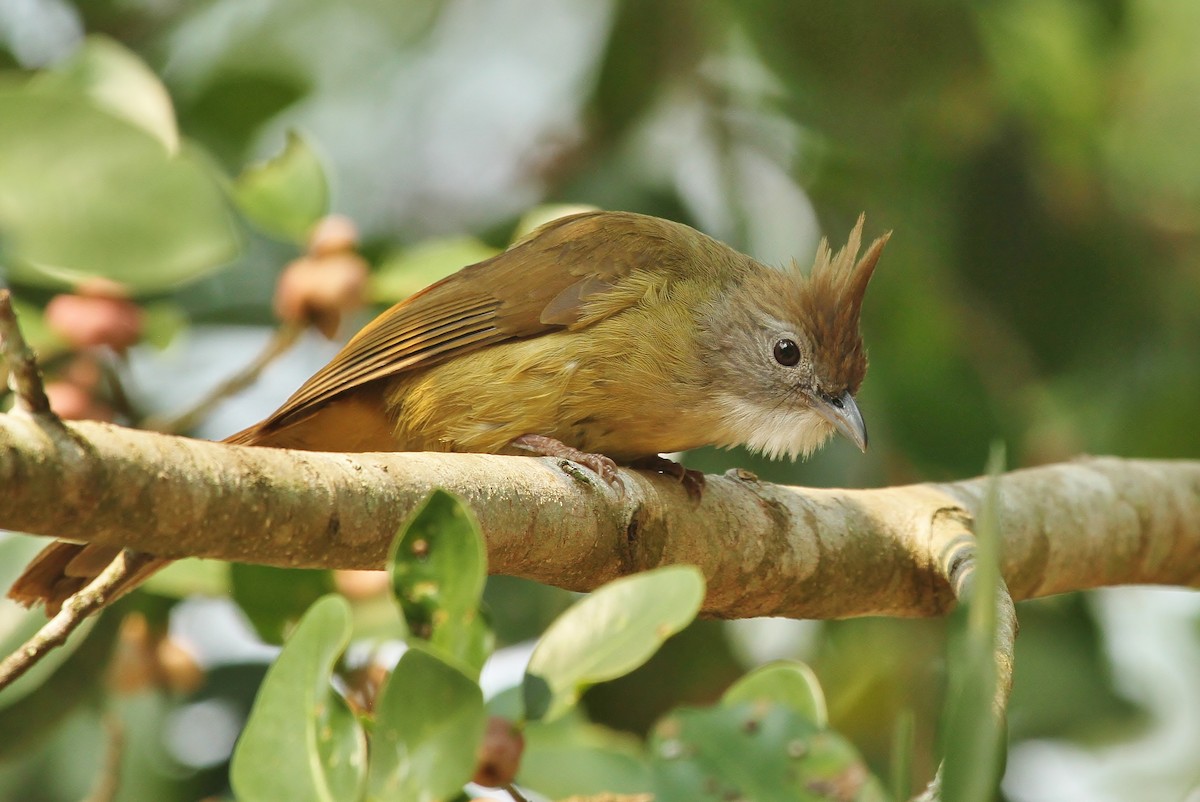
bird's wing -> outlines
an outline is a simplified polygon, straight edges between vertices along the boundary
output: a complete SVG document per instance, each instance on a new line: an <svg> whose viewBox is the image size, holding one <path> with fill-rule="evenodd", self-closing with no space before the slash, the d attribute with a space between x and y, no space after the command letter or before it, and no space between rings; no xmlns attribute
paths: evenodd
<svg viewBox="0 0 1200 802"><path fill-rule="evenodd" d="M688 257L688 247L679 245L681 231L698 237L697 232L675 223L628 213L590 212L554 220L499 255L465 268L401 302L375 319L346 344L342 351L295 392L275 413L260 424L261 428L276 428L307 414L346 391L383 378L432 365L493 344L591 324L637 302L638 292L613 292L627 278L655 265L672 270ZM608 303L588 304L603 297Z"/></svg>

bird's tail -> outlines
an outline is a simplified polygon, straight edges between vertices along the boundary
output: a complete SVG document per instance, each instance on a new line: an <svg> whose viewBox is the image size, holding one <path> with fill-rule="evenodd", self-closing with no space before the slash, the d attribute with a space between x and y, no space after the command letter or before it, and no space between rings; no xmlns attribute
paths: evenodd
<svg viewBox="0 0 1200 802"><path fill-rule="evenodd" d="M56 615L67 598L85 587L105 570L121 551L120 547L104 546L63 541L55 541L40 552L27 566L8 591L8 597L27 607L43 602L48 616ZM109 602L131 591L152 575L170 563L169 559L164 558L151 561L121 581L110 595ZM256 425L230 436L224 442L243 445L261 444L260 427Z"/></svg>
<svg viewBox="0 0 1200 802"><path fill-rule="evenodd" d="M234 445L285 448L314 451L352 451L395 450L390 421L375 414L380 405L373 397L325 405L283 425L273 425L271 417L226 438L221 442ZM9 597L29 607L44 601L48 614L55 615L65 600L96 578L120 552L120 548L55 541L34 558L7 593ZM127 593L171 561L162 559L152 561L120 584L111 599Z"/></svg>
<svg viewBox="0 0 1200 802"><path fill-rule="evenodd" d="M8 591L8 597L28 607L40 602L44 603L47 614L51 616L57 614L65 600L85 587L101 573L120 554L121 548L63 541L55 541L40 552L29 564ZM114 588L109 597L110 602L138 586L150 576L171 562L165 558L151 561L123 580Z"/></svg>

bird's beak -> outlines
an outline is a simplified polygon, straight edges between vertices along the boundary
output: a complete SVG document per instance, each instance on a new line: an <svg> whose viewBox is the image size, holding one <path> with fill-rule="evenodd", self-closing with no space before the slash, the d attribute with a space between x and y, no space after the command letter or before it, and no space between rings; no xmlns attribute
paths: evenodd
<svg viewBox="0 0 1200 802"><path fill-rule="evenodd" d="M843 435L856 445L863 452L867 450L868 439L865 424L857 405L850 393L846 392L839 397L817 395L812 398L812 406L815 411L832 424Z"/></svg>

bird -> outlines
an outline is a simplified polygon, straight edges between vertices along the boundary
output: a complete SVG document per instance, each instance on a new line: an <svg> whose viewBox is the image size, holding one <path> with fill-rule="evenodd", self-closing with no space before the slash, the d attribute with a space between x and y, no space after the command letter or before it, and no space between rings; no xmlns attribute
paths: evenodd
<svg viewBox="0 0 1200 802"><path fill-rule="evenodd" d="M855 398L868 368L859 321L865 292L890 233L877 237L861 257L862 215L836 254L823 238L808 272L795 263L770 267L682 223L630 212L589 211L552 220L492 258L470 265L401 301L371 321L272 414L223 441L235 445L338 452L419 451L537 454L575 459L619 490L618 463L672 472L696 491L701 476L661 456L703 446L744 447L772 458L805 458L837 432L865 451L868 433ZM58 541L43 549L9 590L9 596L29 606L42 600L50 614L116 557L117 549ZM124 583L123 593L169 561L156 559Z"/></svg>

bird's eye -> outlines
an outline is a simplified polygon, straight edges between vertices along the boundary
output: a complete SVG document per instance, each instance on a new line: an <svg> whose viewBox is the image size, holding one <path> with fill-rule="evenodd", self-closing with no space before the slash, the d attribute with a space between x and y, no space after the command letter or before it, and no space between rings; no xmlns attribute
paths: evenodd
<svg viewBox="0 0 1200 802"><path fill-rule="evenodd" d="M796 365L800 359L800 351L797 345L793 340L784 338L777 341L774 346L773 354L776 361L781 365L790 367Z"/></svg>

